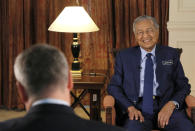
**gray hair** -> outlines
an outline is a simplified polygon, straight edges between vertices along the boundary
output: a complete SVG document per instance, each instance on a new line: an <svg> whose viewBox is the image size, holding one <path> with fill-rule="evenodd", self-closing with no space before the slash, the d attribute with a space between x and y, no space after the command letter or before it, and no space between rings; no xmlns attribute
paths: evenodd
<svg viewBox="0 0 195 131"><path fill-rule="evenodd" d="M16 79L22 84L29 95L33 96L37 96L41 95L45 91L50 88L51 85L53 85L61 83L65 84L63 88L67 86L68 80L68 66L67 61L65 57L62 52L55 48L46 44L37 44L27 49L23 52L17 56L14 66L14 71Z"/></svg>
<svg viewBox="0 0 195 131"><path fill-rule="evenodd" d="M136 24L141 21L146 20L151 20L153 23L156 29L159 29L159 25L154 17L149 16L145 15L144 16L140 16L135 19L133 23L133 32L135 33L136 28Z"/></svg>

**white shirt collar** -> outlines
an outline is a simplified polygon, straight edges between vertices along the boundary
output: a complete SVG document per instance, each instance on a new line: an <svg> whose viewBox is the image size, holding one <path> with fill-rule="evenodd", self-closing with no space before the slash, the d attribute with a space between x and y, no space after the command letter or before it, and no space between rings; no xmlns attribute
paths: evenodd
<svg viewBox="0 0 195 131"><path fill-rule="evenodd" d="M67 102L62 100L50 98L47 98L43 99L36 101L31 105L34 106L42 104L57 104L62 105L69 106L71 105Z"/></svg>
<svg viewBox="0 0 195 131"><path fill-rule="evenodd" d="M156 45L155 45L151 52L148 52L141 47L140 46L141 54L141 59L143 60L146 56L147 53L151 53L153 57L154 55L155 57L155 53Z"/></svg>

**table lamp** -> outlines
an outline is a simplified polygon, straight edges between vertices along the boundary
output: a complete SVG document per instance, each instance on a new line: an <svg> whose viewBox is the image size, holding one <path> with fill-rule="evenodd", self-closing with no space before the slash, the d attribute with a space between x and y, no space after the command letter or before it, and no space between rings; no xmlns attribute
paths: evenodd
<svg viewBox="0 0 195 131"><path fill-rule="evenodd" d="M82 6L68 6L63 9L63 10L50 26L48 29L49 31L62 32L73 33L73 42L71 46L72 54L74 58L72 64L72 69L71 71L73 75L81 75L82 71L81 67L80 66L79 55L80 49L80 45L78 42L78 33L90 32L94 32L100 30Z"/></svg>

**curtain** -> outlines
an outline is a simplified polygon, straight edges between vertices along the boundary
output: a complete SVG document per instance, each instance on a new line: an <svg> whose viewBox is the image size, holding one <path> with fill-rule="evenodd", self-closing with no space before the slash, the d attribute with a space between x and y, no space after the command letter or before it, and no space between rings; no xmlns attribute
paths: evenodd
<svg viewBox="0 0 195 131"><path fill-rule="evenodd" d="M160 30L159 43L164 45L168 45L168 36L167 25L169 10L169 0L114 0L113 9L114 7L114 36L115 40L113 44L113 48L124 48L131 47L137 45L135 41L135 39L132 28L134 19L139 16L143 15L147 15L155 17L160 26Z"/></svg>
<svg viewBox="0 0 195 131"><path fill-rule="evenodd" d="M11 109L14 108L24 108L24 106L19 99L15 83L16 82L13 71L13 66L16 56L25 49L28 48L36 43L46 43L54 46L61 50L66 56L70 67L73 58L71 53L72 33L64 33L50 32L47 30L49 26L55 19L65 6L78 5L83 6L100 29L98 32L86 33L80 33L80 40L81 48L80 57L82 64L82 68L84 72L103 70L106 72L108 77L107 82L108 83L110 78L113 73L114 61L113 52L113 48L120 49L135 46L136 44L132 30L132 25L133 21L137 16L147 14L155 17L160 25L160 33L159 42L164 45L168 45L168 35L167 30L168 12L169 0L1 0L0 3L0 72L0 106L4 106ZM106 84L103 93L105 93Z"/></svg>

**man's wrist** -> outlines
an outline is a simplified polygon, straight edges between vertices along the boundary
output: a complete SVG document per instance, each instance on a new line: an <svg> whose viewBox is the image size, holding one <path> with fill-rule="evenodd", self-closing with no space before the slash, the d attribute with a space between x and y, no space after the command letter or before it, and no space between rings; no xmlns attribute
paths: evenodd
<svg viewBox="0 0 195 131"><path fill-rule="evenodd" d="M175 101L171 101L174 103L175 107L175 109L179 109L179 103Z"/></svg>
<svg viewBox="0 0 195 131"><path fill-rule="evenodd" d="M173 102L174 101L169 101L167 104L169 105L169 109L173 110L177 107L176 106Z"/></svg>

